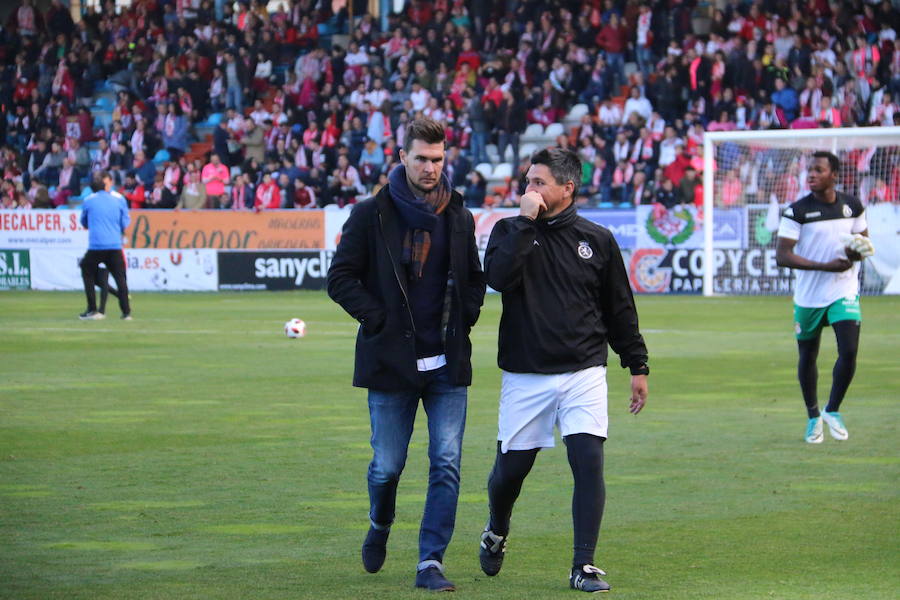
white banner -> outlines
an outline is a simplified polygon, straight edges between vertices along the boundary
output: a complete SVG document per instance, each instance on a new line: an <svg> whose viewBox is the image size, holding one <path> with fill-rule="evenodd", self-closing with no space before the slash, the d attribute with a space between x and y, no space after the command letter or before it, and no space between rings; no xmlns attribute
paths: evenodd
<svg viewBox="0 0 900 600"><path fill-rule="evenodd" d="M127 280L130 291L216 291L218 287L218 271L216 251L209 249L164 250L158 249L126 249ZM84 251L36 249L31 251L32 289L43 290L74 290L83 289L79 260L84 255ZM110 284L115 284L110 276Z"/></svg>
<svg viewBox="0 0 900 600"><path fill-rule="evenodd" d="M636 248L697 249L703 249L703 215L701 210L692 205L682 205L666 210L660 204L636 206L637 239ZM743 248L747 246L746 233L746 209L742 208L716 208L713 221L713 232L714 248Z"/></svg>
<svg viewBox="0 0 900 600"><path fill-rule="evenodd" d="M324 210L325 250L335 250L339 241L343 226L351 213L351 207L343 209L333 210L328 209Z"/></svg>
<svg viewBox="0 0 900 600"><path fill-rule="evenodd" d="M883 280L888 283L883 293L888 294L900 294L900 234L900 206L893 203L882 203L866 207L866 215L868 226L869 236L877 253L866 261L873 266Z"/></svg>
<svg viewBox="0 0 900 600"><path fill-rule="evenodd" d="M57 248L87 249L88 244L88 231L79 224L81 210L0 210L0 248L13 249Z"/></svg>

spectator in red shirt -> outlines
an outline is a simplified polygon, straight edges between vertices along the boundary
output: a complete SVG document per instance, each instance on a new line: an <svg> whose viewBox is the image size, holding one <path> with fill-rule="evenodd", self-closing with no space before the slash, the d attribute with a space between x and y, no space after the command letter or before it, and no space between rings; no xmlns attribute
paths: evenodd
<svg viewBox="0 0 900 600"><path fill-rule="evenodd" d="M301 48L307 49L316 47L318 40L318 29L317 24L313 23L309 15L303 15L297 30L296 44Z"/></svg>
<svg viewBox="0 0 900 600"><path fill-rule="evenodd" d="M484 93L482 97L482 101L486 106L489 101L494 103L493 110L495 110L502 104L504 97L503 90L498 85L497 81L494 77L490 77L486 84Z"/></svg>
<svg viewBox="0 0 900 600"><path fill-rule="evenodd" d="M617 13L611 13L608 23L600 30L595 39L596 43L606 52L606 59L608 67L612 70L614 90L625 83L624 64L624 56L628 43L628 34Z"/></svg>
<svg viewBox="0 0 900 600"><path fill-rule="evenodd" d="M313 189L305 184L305 182L299 178L295 182L295 192L294 207L300 209L313 209L318 208L315 193Z"/></svg>
<svg viewBox="0 0 900 600"><path fill-rule="evenodd" d="M125 176L125 183L123 187L122 192L132 209L139 209L144 207L146 197L144 185L138 182L133 174L130 173Z"/></svg>
<svg viewBox="0 0 900 600"><path fill-rule="evenodd" d="M37 82L21 76L16 84L13 96L13 103L26 103L31 96L32 90L37 87Z"/></svg>
<svg viewBox="0 0 900 600"><path fill-rule="evenodd" d="M477 51L473 49L471 38L465 38L462 43L462 50L459 55L456 62L456 69L458 70L463 63L467 63L472 71L477 72L481 65L481 56Z"/></svg>
<svg viewBox="0 0 900 600"><path fill-rule="evenodd" d="M668 179L672 181L673 185L678 186L685 173L686 169L691 168L691 155L682 147L682 151L678 153L677 158L664 169L664 176Z"/></svg>
<svg viewBox="0 0 900 600"><path fill-rule="evenodd" d="M279 187L269 172L265 172L262 181L256 190L254 208L258 212L262 210L270 210L280 208L281 202L281 196Z"/></svg>
<svg viewBox="0 0 900 600"><path fill-rule="evenodd" d="M407 10L407 15L411 22L421 27L427 26L431 20L432 16L432 8L429 2L418 0L411 0L409 8Z"/></svg>

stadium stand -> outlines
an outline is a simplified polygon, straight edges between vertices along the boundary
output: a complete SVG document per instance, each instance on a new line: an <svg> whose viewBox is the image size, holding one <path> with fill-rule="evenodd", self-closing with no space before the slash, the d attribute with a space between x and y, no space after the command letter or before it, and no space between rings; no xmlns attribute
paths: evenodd
<svg viewBox="0 0 900 600"><path fill-rule="evenodd" d="M110 169L136 206L172 208L189 178L189 165L200 171L214 152L234 175L248 173L253 186L269 171L281 187L282 207L293 208L298 178L315 192L316 207L351 204L371 194L380 177L396 165L406 123L421 113L446 123L449 145L458 147L487 180L486 204L514 205L521 189L522 162L535 150L552 143L572 146L586 161L582 190L601 190L578 198L581 205L620 207L636 168L646 173L649 199L665 177L678 176L680 169L659 169L665 129L672 126L676 139L666 147L667 161L676 142L696 164L704 131L900 124L900 39L900 1L759 1L513 0L497 3L456 0L410 0L400 13L378 16L367 13L369 2L354 2L352 17L346 4L305 0L217 2L210 0L136 0L121 10L89 1L77 20L60 2L40 11L31 0L19 0L0 32L0 76L2 208L77 206L92 169ZM157 174L167 173L165 201L149 201ZM895 203L900 195L900 176L881 197ZM222 204L208 208L229 208L228 184ZM623 177L615 186L591 184Z"/></svg>

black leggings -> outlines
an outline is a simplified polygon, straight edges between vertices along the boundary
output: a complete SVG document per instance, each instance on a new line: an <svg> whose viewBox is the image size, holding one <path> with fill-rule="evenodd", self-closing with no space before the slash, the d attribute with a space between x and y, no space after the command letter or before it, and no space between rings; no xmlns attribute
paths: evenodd
<svg viewBox="0 0 900 600"><path fill-rule="evenodd" d="M603 478L603 444L605 438L582 433L565 436L569 463L575 483L572 499L572 511L574 532L573 555L573 566L593 563L605 501L605 486ZM539 449L501 452L499 442L496 457L488 483L490 514L489 528L497 535L508 536L513 506L520 493L524 480L532 468Z"/></svg>
<svg viewBox="0 0 900 600"><path fill-rule="evenodd" d="M829 401L825 410L829 412L838 412L855 372L860 332L860 322L853 320L837 321L831 325L836 337L838 354L832 372L833 378ZM820 416L817 398L817 382L818 378L817 359L820 346L821 334L812 339L806 340L798 340L799 359L798 366L798 376L805 405L810 419Z"/></svg>

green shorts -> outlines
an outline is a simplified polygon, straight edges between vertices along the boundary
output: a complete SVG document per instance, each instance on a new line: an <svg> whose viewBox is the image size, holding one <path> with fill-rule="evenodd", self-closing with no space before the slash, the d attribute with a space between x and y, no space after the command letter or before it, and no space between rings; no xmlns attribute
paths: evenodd
<svg viewBox="0 0 900 600"><path fill-rule="evenodd" d="M846 297L838 300L828 306L812 308L799 306L794 303L794 325L796 338L801 341L815 338L819 336L822 328L835 322L848 320L861 321L861 312L859 299L858 295L854 297Z"/></svg>

